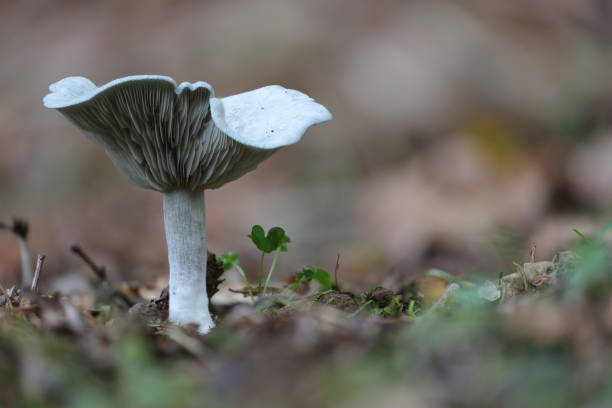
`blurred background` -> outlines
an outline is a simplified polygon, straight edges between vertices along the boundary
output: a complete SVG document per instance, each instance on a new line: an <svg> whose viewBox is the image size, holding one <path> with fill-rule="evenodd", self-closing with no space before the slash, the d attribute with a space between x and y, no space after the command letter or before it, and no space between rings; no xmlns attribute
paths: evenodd
<svg viewBox="0 0 612 408"><path fill-rule="evenodd" d="M179 82L204 80L212 84L221 97L273 84L301 90L329 108L335 120L311 129L298 145L283 149L242 179L206 193L209 248L214 252L237 251L246 270L254 270L259 256L246 236L253 224L283 227L293 240L282 259L279 276L288 275L307 263L333 271L337 253L341 253L341 278L357 285L371 285L392 274L408 278L434 266L454 274L481 273L494 276L524 258L535 242L538 258L545 259L577 238L572 229L595 233L609 218L612 197L612 92L610 69L612 37L612 7L607 0L462 0L453 1L359 0L256 0L238 2L149 0L145 3L120 0L90 3L73 0L0 2L0 220L9 221L14 215L29 220L33 252L47 254L45 274L57 276L84 266L67 249L72 242L82 246L116 278L143 280L166 273L166 256L160 194L134 187L114 168L106 155L57 112L43 107L41 102L49 84L70 75L86 76L99 85L119 77L138 74L164 74ZM20 268L16 238L5 232L0 234L0 283L8 287L16 282Z"/></svg>

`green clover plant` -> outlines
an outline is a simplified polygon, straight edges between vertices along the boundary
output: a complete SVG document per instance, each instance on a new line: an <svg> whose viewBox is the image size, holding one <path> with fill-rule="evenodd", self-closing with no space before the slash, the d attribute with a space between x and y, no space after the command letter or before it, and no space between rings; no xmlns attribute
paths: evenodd
<svg viewBox="0 0 612 408"><path fill-rule="evenodd" d="M266 233L264 229L258 225L252 227L251 235L247 235L261 252L258 274L258 295L265 295L271 278L277 264L280 252L287 252L287 244L291 242L289 237L281 227L273 227ZM229 252L217 258L217 263L226 271L233 269L237 270L244 281L251 299L254 296L252 287L248 279L246 274L239 264L239 255L233 252ZM269 269L264 283L262 285L265 255L270 253L274 253L271 265Z"/></svg>
<svg viewBox="0 0 612 408"><path fill-rule="evenodd" d="M323 290L327 291L332 289L332 280L330 274L326 271L319 268L315 268L311 266L307 266L295 275L295 281L287 288L290 290L294 290L299 285L304 283L308 283L312 281L316 281L320 286Z"/></svg>
<svg viewBox="0 0 612 408"><path fill-rule="evenodd" d="M291 242L289 237L281 227L272 227L266 234L264 229L259 224L252 227L251 235L247 235L261 252L258 274L258 282L262 296L266 293L271 277L276 267L276 266L280 252L287 252L287 244ZM274 252L274 256L265 281L262 288L262 282L264 266L265 255Z"/></svg>

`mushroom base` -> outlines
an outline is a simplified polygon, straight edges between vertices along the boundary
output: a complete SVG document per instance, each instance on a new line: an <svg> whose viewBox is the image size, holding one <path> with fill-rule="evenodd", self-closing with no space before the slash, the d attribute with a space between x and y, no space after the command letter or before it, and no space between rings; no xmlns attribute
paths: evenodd
<svg viewBox="0 0 612 408"><path fill-rule="evenodd" d="M204 334L210 331L214 326L208 307L208 299L206 289L206 257L207 251L205 229L205 218L204 195L203 191L196 191L178 190L164 194L163 204L165 232L168 250L169 268L169 320L173 323L183 326L194 324L199 327L199 332Z"/></svg>

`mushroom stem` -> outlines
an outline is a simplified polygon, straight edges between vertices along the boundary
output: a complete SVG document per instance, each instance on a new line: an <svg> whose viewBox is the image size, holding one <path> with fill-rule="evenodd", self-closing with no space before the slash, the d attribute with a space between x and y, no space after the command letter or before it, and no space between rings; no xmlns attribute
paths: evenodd
<svg viewBox="0 0 612 408"><path fill-rule="evenodd" d="M209 332L214 326L208 307L208 299L206 289L206 257L207 251L205 229L205 218L204 195L203 191L177 190L164 194L163 204L165 231L168 250L169 268L169 320L178 325L183 325L195 324L199 326L199 332L203 334Z"/></svg>

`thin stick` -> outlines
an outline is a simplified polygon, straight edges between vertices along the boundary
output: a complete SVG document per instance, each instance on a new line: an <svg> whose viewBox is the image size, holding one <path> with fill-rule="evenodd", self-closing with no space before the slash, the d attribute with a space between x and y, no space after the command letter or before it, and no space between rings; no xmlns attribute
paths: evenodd
<svg viewBox="0 0 612 408"><path fill-rule="evenodd" d="M106 270L104 266L98 266L93 260L80 246L74 244L70 246L72 252L83 260L90 268L98 278L102 282L108 285L112 290L112 295L123 300L130 307L134 305L134 301L133 301L127 296L119 290L114 287L108 280L106 274Z"/></svg>
<svg viewBox="0 0 612 408"><path fill-rule="evenodd" d="M533 263L535 262L536 246L535 242L532 246L530 253L530 262Z"/></svg>
<svg viewBox="0 0 612 408"><path fill-rule="evenodd" d="M38 283L40 275L46 256L44 255L39 254L37 257L37 261L31 286L31 291L35 293L37 293L38 289Z"/></svg>
<svg viewBox="0 0 612 408"><path fill-rule="evenodd" d="M80 246L74 244L70 246L72 252L83 260L90 268L94 273L101 281L107 281L105 266L98 266L93 260Z"/></svg>

